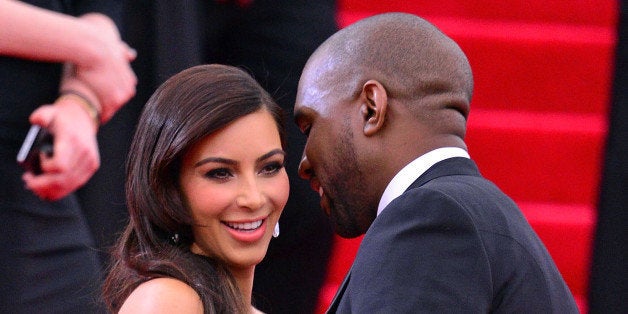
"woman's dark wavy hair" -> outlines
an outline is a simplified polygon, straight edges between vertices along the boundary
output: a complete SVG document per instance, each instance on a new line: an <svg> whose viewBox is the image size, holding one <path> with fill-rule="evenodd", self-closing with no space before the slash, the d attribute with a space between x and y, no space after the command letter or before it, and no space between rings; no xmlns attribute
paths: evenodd
<svg viewBox="0 0 628 314"><path fill-rule="evenodd" d="M189 246L194 241L191 229L192 219L178 183L182 157L189 148L204 137L224 127L239 118L262 109L267 110L274 118L284 145L284 118L280 108L266 91L246 71L230 66L213 64L192 67L175 75L162 84L148 100L140 117L127 161L126 178L126 196L130 219L129 223L112 252L111 266L103 288L104 299L111 311L117 312L125 300L138 285L153 278L168 277L180 280L191 286L200 296L206 313L245 313L250 305L245 305L234 279L222 262L190 253Z"/></svg>

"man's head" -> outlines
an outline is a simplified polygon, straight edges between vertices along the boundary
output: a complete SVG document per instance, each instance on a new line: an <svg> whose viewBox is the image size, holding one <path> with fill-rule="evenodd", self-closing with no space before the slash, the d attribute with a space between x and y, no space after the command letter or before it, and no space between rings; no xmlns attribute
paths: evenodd
<svg viewBox="0 0 628 314"><path fill-rule="evenodd" d="M308 138L299 170L302 177L309 180L313 188L321 194L321 205L334 222L336 232L345 237L354 237L365 233L375 217L379 200L387 184L400 169L415 158L436 148L450 146L466 148L463 140L473 85L471 70L466 57L457 44L428 22L416 16L402 13L390 13L367 18L339 31L322 44L309 59L301 76L295 107L295 121Z"/></svg>

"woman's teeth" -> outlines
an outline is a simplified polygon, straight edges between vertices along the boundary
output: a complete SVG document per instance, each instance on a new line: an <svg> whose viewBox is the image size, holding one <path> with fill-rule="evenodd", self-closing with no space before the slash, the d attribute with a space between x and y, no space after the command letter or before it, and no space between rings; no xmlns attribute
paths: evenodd
<svg viewBox="0 0 628 314"><path fill-rule="evenodd" d="M263 221L264 220L259 220L254 222L240 223L225 222L225 224L229 227L233 229L245 231L250 231L254 230L258 228L262 225Z"/></svg>

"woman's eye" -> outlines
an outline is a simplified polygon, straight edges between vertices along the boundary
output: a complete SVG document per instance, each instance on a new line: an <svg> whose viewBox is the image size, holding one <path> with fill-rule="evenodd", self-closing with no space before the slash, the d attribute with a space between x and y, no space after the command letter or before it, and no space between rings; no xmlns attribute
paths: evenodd
<svg viewBox="0 0 628 314"><path fill-rule="evenodd" d="M273 162L264 166L260 172L261 174L268 175L272 175L280 171L284 166L283 162Z"/></svg>
<svg viewBox="0 0 628 314"><path fill-rule="evenodd" d="M220 179L222 180L227 179L232 176L231 172L227 169L223 168L218 168L220 169L215 169L208 171L205 175L206 177L216 179Z"/></svg>

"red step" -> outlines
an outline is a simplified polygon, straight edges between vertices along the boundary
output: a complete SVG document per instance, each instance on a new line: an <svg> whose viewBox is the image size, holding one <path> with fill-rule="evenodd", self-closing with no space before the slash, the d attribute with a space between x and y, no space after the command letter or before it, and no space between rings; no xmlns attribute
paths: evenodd
<svg viewBox="0 0 628 314"><path fill-rule="evenodd" d="M362 240L363 236L351 239L345 239L335 234L333 242L333 249L329 260L329 264L326 278L324 284L319 293L319 298L318 307L315 313L324 313L333 299L336 292L350 268L357 253L358 248Z"/></svg>
<svg viewBox="0 0 628 314"><path fill-rule="evenodd" d="M519 206L531 225L550 253L573 295L585 297L587 293L589 268L596 214L593 206L578 204L558 204L518 202Z"/></svg>
<svg viewBox="0 0 628 314"><path fill-rule="evenodd" d="M615 30L607 27L558 24L537 24L444 17L440 16L427 16L425 17L458 43L468 57L474 73L475 85L473 100L474 107L486 109L507 109L537 111L565 111L577 113L605 113L609 100L615 39ZM363 15L350 12L341 13L342 19L349 23L372 14Z"/></svg>
<svg viewBox="0 0 628 314"><path fill-rule="evenodd" d="M562 111L576 113L598 113L605 114L609 101L612 72L612 62L615 39L613 33L610 29L559 25L544 25L497 23L467 21L460 23L448 19L433 21L443 26L443 31L456 40L468 57L474 73L475 83L475 91L472 103L477 107L488 109L506 109L540 111Z"/></svg>
<svg viewBox="0 0 628 314"><path fill-rule="evenodd" d="M472 110L469 119L466 140L471 157L476 161L482 174L495 183L507 194L517 201L547 202L554 203L564 202L570 204L577 203L593 205L597 202L597 188L599 184L606 124L605 116L600 115L556 113L537 113L506 111Z"/></svg>
<svg viewBox="0 0 628 314"><path fill-rule="evenodd" d="M617 18L618 8L618 2L610 0L552 0L540 1L518 0L443 0L439 1L421 0L404 1L392 0L365 1L361 0L339 0L338 5L340 12L369 12L373 13L390 12L404 12L413 13L421 16L428 15L435 15L468 18L469 17L491 20L505 20L531 22L544 22L606 26L614 27Z"/></svg>

